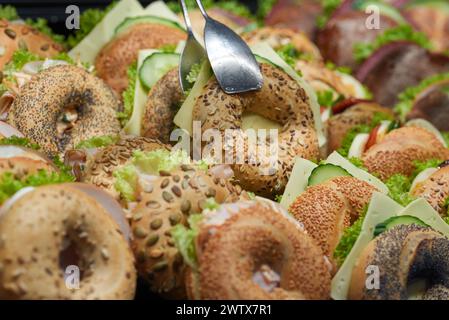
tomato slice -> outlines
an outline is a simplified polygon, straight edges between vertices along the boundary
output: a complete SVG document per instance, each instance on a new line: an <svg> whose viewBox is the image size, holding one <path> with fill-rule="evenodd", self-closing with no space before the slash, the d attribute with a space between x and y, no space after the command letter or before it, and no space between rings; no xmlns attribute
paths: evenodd
<svg viewBox="0 0 449 320"><path fill-rule="evenodd" d="M378 134L381 127L381 125L378 125L371 131L369 137L365 146L364 152L365 152L375 144L376 144Z"/></svg>

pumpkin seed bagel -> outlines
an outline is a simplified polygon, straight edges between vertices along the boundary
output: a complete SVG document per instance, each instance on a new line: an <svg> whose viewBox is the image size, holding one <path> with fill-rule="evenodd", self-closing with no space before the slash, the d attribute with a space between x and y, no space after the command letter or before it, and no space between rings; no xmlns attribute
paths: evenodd
<svg viewBox="0 0 449 320"><path fill-rule="evenodd" d="M5 213L0 216L0 232L1 236L0 255L0 299L132 299L135 293L136 277L133 257L126 240L116 223L100 204L83 192L65 185L53 185L32 190L14 202ZM64 278L66 267L72 265L79 266L80 273L79 289L70 289Z"/></svg>
<svg viewBox="0 0 449 320"><path fill-rule="evenodd" d="M15 51L19 49L26 49L30 52L44 58L50 58L63 51L63 47L55 42L48 36L25 24L19 23L14 23L4 19L0 19L0 45L2 53L0 56L0 71L10 61Z"/></svg>
<svg viewBox="0 0 449 320"><path fill-rule="evenodd" d="M161 78L151 89L148 95L143 122L143 128L144 136L157 139L165 143L170 143L170 135L174 127L173 120L179 107L184 97L182 89L179 82L179 77L178 70L177 68L170 71Z"/></svg>
<svg viewBox="0 0 449 320"><path fill-rule="evenodd" d="M120 194L114 187L116 179L113 174L119 168L127 164L132 157L135 150L147 151L151 151L160 149L169 150L169 146L163 144L156 140L142 137L138 137L126 136L127 137L122 137L120 141L103 149L96 154L92 160L88 162L81 181L97 186L110 194L116 199L120 199Z"/></svg>
<svg viewBox="0 0 449 320"><path fill-rule="evenodd" d="M248 197L239 186L235 186L225 179L220 179L203 170L191 165L184 165L170 172L161 172L160 176L151 182L151 187L143 185L139 203L132 212L131 225L134 236L132 247L136 258L139 275L147 281L152 291L173 298L186 298L185 283L185 275L186 265L171 235L171 229L178 224L186 225L189 215L201 212L207 204L208 199L213 198L217 203L232 202Z"/></svg>
<svg viewBox="0 0 449 320"><path fill-rule="evenodd" d="M265 200L255 200L222 205L213 211L203 212L203 219L199 224L199 232L195 242L198 265L197 270L191 270L187 276L189 297L193 299L248 300L261 299L265 300L272 299L278 300L291 299L299 300L308 299L329 299L330 289L330 278L329 267L321 250L297 222L293 219L278 204Z"/></svg>
<svg viewBox="0 0 449 320"><path fill-rule="evenodd" d="M97 75L101 78L120 95L127 88L128 84L127 69L133 62L137 60L139 50L151 48L155 49L160 48L166 45L176 45L181 41L186 39L186 33L180 29L160 24L140 23L129 27L129 29L118 35L107 44L103 48L96 57L95 64Z"/></svg>
<svg viewBox="0 0 449 320"><path fill-rule="evenodd" d="M236 180L246 190L255 192L262 196L271 197L282 192L287 182L293 166L295 157L316 160L320 157L317 135L314 122L313 112L310 106L310 101L304 89L292 78L284 72L270 64L262 63L261 68L264 79L264 83L261 90L243 94L227 95L221 89L215 77L211 78L194 104L193 113L193 121L200 121L203 132L209 129L220 130L224 143L223 148L228 154L232 153L232 159L240 159L245 156L242 162L233 165ZM249 143L250 140L246 131L241 130L243 113L248 111L253 112L282 125L282 129L277 133L278 144L271 141L258 142L259 146L264 145L266 149L277 155L276 159L265 155L260 156L254 154L254 145ZM243 141L243 150L237 150L231 145L227 145L229 136L225 138L226 129L232 129L232 141Z"/></svg>
<svg viewBox="0 0 449 320"><path fill-rule="evenodd" d="M111 89L100 79L89 73L84 69L69 65L62 65L49 68L39 73L21 88L20 92L12 105L8 115L8 122L20 131L33 142L38 144L48 156L63 155L65 151L84 141L96 136L117 135L120 130L120 124L115 113L121 108L121 104L115 97Z"/></svg>

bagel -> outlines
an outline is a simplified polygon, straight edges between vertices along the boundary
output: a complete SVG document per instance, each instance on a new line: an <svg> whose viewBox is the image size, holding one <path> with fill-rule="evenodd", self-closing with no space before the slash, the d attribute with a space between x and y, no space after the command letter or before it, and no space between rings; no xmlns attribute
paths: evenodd
<svg viewBox="0 0 449 320"><path fill-rule="evenodd" d="M233 129L234 141L244 141L244 150L236 150L232 147L232 159L238 159L250 151L247 132L241 131L242 115L245 111L253 112L283 125L278 135L279 146L278 150L277 169L267 158L257 159L257 164L253 164L246 158L244 164L233 164L236 179L245 190L252 191L262 196L271 197L282 192L287 182L296 156L308 159L319 159L319 146L310 101L305 91L297 82L284 72L271 65L262 63L260 68L264 78L264 83L261 90L244 94L228 95L222 91L215 77L211 78L203 89L201 94L196 101L193 108L193 121L200 121L203 132L209 129L218 129L222 135L222 139L226 144L225 129ZM273 150L273 143L266 143L266 150ZM223 145L223 150L229 149L227 145ZM268 171L266 175L262 174L263 170ZM255 158L252 153L250 158Z"/></svg>
<svg viewBox="0 0 449 320"><path fill-rule="evenodd" d="M321 61L322 59L320 52L313 42L308 39L303 33L297 32L287 28L263 27L264 28L257 29L244 35L245 41L252 45L262 41L264 42L268 42L269 45L275 49L277 49L288 44L291 44L297 50L302 53L304 53L314 60Z"/></svg>
<svg viewBox="0 0 449 320"><path fill-rule="evenodd" d="M429 284L422 298L427 299L449 299L448 273L449 257L449 239L437 232L429 228L412 225L397 226L385 232L370 242L359 257L353 271L348 296L352 300L407 300L409 296L407 285L416 279L425 278ZM380 275L378 290L370 290L365 287L368 266L378 266Z"/></svg>
<svg viewBox="0 0 449 320"><path fill-rule="evenodd" d="M378 174L382 180L386 180L394 174L403 174L407 176L411 175L415 169L414 161L425 161L433 159L449 159L449 151L434 134L423 128L417 127L403 127L392 131L385 136L381 142L374 145L367 150L362 156L363 163L369 172Z"/></svg>
<svg viewBox="0 0 449 320"><path fill-rule="evenodd" d="M152 291L173 298L184 298L186 294L184 283L185 264L170 234L172 227L178 224L187 224L187 217L191 214L201 212L205 205L208 198L214 198L217 203L233 202L246 195L239 186L233 186L228 180L216 178L201 170L189 165L183 165L178 169L168 172L164 172L151 183L151 187L147 186L143 188L140 201L132 212L131 225L134 235L132 247L137 260L137 268L140 276L147 281Z"/></svg>
<svg viewBox="0 0 449 320"><path fill-rule="evenodd" d="M132 26L123 33L118 35L102 48L95 60L95 66L97 71L97 75L101 78L120 95L127 88L128 84L127 69L133 62L137 60L139 50L151 48L155 49L160 48L166 45L176 45L181 41L186 39L186 33L180 29L160 24L141 23Z"/></svg>
<svg viewBox="0 0 449 320"><path fill-rule="evenodd" d="M394 115L391 109L385 108L374 102L359 100L349 99L344 101L341 105L345 103L351 103L349 107L344 112L338 113L330 117L328 121L328 152L330 153L340 148L344 139L350 130L360 125L367 125L371 124L376 114L382 114L393 119ZM338 108L337 104L336 108Z"/></svg>
<svg viewBox="0 0 449 320"><path fill-rule="evenodd" d="M0 56L0 70L2 70L6 64L10 61L15 51L19 49L24 49L43 58L50 58L63 51L63 47L55 42L48 36L25 24L14 23L4 19L0 19L0 50L2 53Z"/></svg>
<svg viewBox="0 0 449 320"><path fill-rule="evenodd" d="M113 145L107 147L98 152L87 164L81 181L92 184L104 190L110 194L116 199L120 199L120 194L114 187L116 179L113 174L118 169L122 167L128 163L132 157L135 150L150 151L161 149L169 150L169 146L163 145L159 141L147 138L127 136L122 138L120 141Z"/></svg>
<svg viewBox="0 0 449 320"><path fill-rule="evenodd" d="M170 71L161 78L151 89L148 95L145 110L143 124L144 137L154 138L166 143L170 143L170 135L174 127L173 120L180 105L184 98L184 94L180 85L179 79L178 68L177 68Z"/></svg>
<svg viewBox="0 0 449 320"><path fill-rule="evenodd" d="M424 181L417 184L415 188L410 191L411 195L415 197L420 197L426 199L433 208L443 217L447 217L447 209L446 200L449 196L449 167L445 166L437 171L431 175Z"/></svg>
<svg viewBox="0 0 449 320"><path fill-rule="evenodd" d="M24 85L11 107L8 116L8 123L15 127L33 142L38 144L47 155L51 156L60 155L80 142L96 136L117 135L120 130L120 124L116 116L116 112L121 106L111 90L99 79L81 68L69 65L62 65L47 69L34 76L31 81Z"/></svg>
<svg viewBox="0 0 449 320"><path fill-rule="evenodd" d="M324 254L332 260L334 252L342 236L345 229L353 224L359 217L363 210L369 203L376 188L364 181L351 177L339 177L326 181L325 183L309 187L290 206L289 211L299 222L303 224L306 231L316 242L321 248Z"/></svg>
<svg viewBox="0 0 449 320"><path fill-rule="evenodd" d="M188 274L189 297L196 299L244 300L317 299L328 299L330 292L330 275L328 266L321 250L303 230L300 225L278 206L265 200L261 201L240 202L222 206L214 212L207 213L200 224L200 229L196 242L198 269Z"/></svg>
<svg viewBox="0 0 449 320"><path fill-rule="evenodd" d="M135 291L136 279L133 258L127 242L114 221L98 203L81 191L62 185L55 185L35 189L14 202L6 212L0 216L0 232L2 239L0 250L0 299L133 299ZM64 279L65 263L79 266L81 277L78 289L70 289ZM72 259L64 260L69 254Z"/></svg>

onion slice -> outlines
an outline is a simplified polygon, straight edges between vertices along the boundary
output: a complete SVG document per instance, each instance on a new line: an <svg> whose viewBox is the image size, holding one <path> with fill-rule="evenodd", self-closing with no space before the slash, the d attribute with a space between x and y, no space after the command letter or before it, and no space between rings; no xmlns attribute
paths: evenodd
<svg viewBox="0 0 449 320"><path fill-rule="evenodd" d="M7 123L0 121L0 140L3 136L3 138L9 138L13 136L15 136L23 138L24 136L22 133L12 126Z"/></svg>

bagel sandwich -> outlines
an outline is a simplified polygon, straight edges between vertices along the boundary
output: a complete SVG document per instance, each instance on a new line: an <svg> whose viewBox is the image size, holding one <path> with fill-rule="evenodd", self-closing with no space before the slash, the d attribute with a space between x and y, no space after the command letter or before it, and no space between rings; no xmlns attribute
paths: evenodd
<svg viewBox="0 0 449 320"><path fill-rule="evenodd" d="M174 244L169 230L177 224L186 224L189 215L200 212L212 198L219 203L236 201L240 199L247 199L248 195L244 192L240 186L232 184L229 178L232 173L229 169L217 167L210 167L204 163L193 163L183 151L173 151L160 149L147 152L135 151L130 162L113 173L116 178L115 187L128 203L130 224L134 235L132 246L136 258L137 268L141 277L149 286L150 290L165 297L182 298L186 296L184 279L185 263Z"/></svg>
<svg viewBox="0 0 449 320"><path fill-rule="evenodd" d="M379 193L375 193L369 205L368 210L362 221L354 228L345 234L340 243L341 248L345 248L344 254L340 256L344 262L333 279L331 295L333 299L340 300L351 299L374 300L436 299L447 299L445 285L441 281L439 274L445 272L441 258L446 256L446 248L444 244L447 240L449 227L424 199L415 200L406 207L401 206L390 198ZM438 243L439 248L432 252L433 241ZM369 277L374 274L378 274L377 281Z"/></svg>
<svg viewBox="0 0 449 320"><path fill-rule="evenodd" d="M201 215L194 215L189 218L189 227L178 225L172 229L173 238L189 266L186 276L187 290L189 299L214 299L225 300L248 299L252 300L289 299L299 300L310 299L328 300L330 276L328 263L320 249L297 222L279 205L269 200L260 198L253 200L220 205L213 203L204 209Z"/></svg>
<svg viewBox="0 0 449 320"><path fill-rule="evenodd" d="M20 49L26 49L42 58L50 58L55 55L64 51L64 37L56 34L49 28L47 20L43 18L39 18L35 20L29 18L24 20L20 18L15 7L9 5L4 6L0 6L0 58L0 71L11 60L14 52Z"/></svg>

